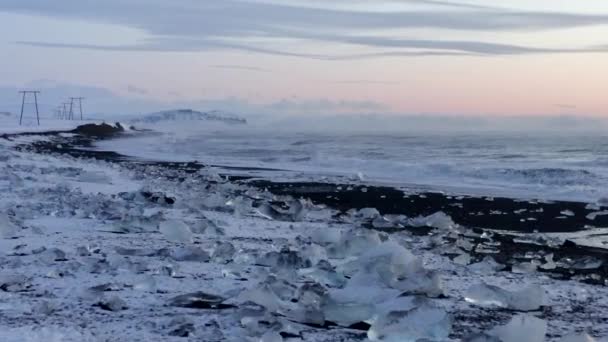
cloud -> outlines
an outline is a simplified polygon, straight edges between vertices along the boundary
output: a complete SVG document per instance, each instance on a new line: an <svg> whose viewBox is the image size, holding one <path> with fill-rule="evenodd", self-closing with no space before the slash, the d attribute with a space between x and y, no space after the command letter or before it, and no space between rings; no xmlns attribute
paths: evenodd
<svg viewBox="0 0 608 342"><path fill-rule="evenodd" d="M401 6L394 10L383 10L381 5L395 1L328 0L308 3L293 0L277 1L260 1L224 0L220 1L164 0L64 0L60 2L44 0L3 0L0 4L0 11L117 24L142 30L148 34L148 39L138 44L123 46L107 46L96 44L72 44L68 42L20 42L24 44L42 47L94 49L112 51L198 51L228 49L267 54L329 60L336 60L399 56L460 55L501 55L547 53L606 52L606 47L574 48L570 46L547 48L521 46L504 42L486 42L463 39L441 40L410 39L402 37L392 37L382 32L412 29L440 29L463 35L470 31L494 32L499 31L522 31L527 32L608 24L608 15L528 11L473 5L455 2L426 0L405 0L397 3L416 6ZM371 48L372 52L341 55L331 48L315 46L313 42L338 43ZM314 46L295 51L273 48L272 42L286 41L296 42L304 40ZM352 4L364 4L354 10Z"/></svg>
<svg viewBox="0 0 608 342"><path fill-rule="evenodd" d="M249 66L241 65L211 65L210 67L214 68L223 69L230 69L240 71L245 71L264 72L270 72L270 70L262 68Z"/></svg>
<svg viewBox="0 0 608 342"><path fill-rule="evenodd" d="M268 110L278 113L292 114L325 113L348 112L359 112L382 111L387 111L388 109L387 105L372 101L353 101L347 100L335 101L327 99L302 100L286 99L280 100L280 101L267 105Z"/></svg>
<svg viewBox="0 0 608 342"><path fill-rule="evenodd" d="M400 83L401 82L388 81L366 80L344 80L340 81L336 81L330 82L334 84L355 85L399 85Z"/></svg>
<svg viewBox="0 0 608 342"><path fill-rule="evenodd" d="M577 107L576 105L570 104L555 104L555 108L556 107L564 109L576 109Z"/></svg>

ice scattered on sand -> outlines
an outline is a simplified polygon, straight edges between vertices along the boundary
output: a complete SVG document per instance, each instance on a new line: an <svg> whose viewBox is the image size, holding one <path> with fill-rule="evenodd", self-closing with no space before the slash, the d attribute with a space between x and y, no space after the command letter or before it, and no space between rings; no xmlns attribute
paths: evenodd
<svg viewBox="0 0 608 342"><path fill-rule="evenodd" d="M476 305L488 307L497 307L520 311L529 311L538 310L541 306L545 305L545 292L543 288L538 285L532 285L515 292L508 291L496 286L481 283L481 284L474 285L467 290L464 295L466 301Z"/></svg>
<svg viewBox="0 0 608 342"><path fill-rule="evenodd" d="M159 227L159 231L170 241L182 243L193 243L193 235L189 227L183 221L177 220L168 220L160 223Z"/></svg>

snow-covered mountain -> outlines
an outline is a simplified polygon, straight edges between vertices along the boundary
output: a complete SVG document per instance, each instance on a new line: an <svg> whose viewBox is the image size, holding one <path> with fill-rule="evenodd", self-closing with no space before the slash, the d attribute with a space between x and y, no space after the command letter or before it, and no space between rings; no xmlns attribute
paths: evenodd
<svg viewBox="0 0 608 342"><path fill-rule="evenodd" d="M212 121L221 122L229 124L245 124L247 123L246 119L236 116L232 114L217 110L205 112L196 111L191 109L179 109L177 110L171 110L154 113L131 119L129 123L138 124L150 124L169 123L189 121Z"/></svg>

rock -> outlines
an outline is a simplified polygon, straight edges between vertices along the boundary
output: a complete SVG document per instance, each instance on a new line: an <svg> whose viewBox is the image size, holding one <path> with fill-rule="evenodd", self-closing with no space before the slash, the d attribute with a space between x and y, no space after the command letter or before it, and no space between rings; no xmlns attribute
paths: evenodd
<svg viewBox="0 0 608 342"><path fill-rule="evenodd" d="M204 292L200 292L191 293L182 295L175 297L170 300L170 305L178 307L200 309L225 309L235 307L229 304L224 304L225 298L217 295L209 294Z"/></svg>

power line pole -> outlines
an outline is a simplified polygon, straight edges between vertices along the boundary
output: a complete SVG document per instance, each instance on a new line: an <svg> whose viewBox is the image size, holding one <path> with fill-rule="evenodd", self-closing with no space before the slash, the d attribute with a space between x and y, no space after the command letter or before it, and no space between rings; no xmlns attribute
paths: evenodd
<svg viewBox="0 0 608 342"><path fill-rule="evenodd" d="M80 115L80 119L82 122L83 118L83 113L82 104L82 100L86 98L83 97L71 97L70 99L73 104L73 101L78 100Z"/></svg>
<svg viewBox="0 0 608 342"><path fill-rule="evenodd" d="M65 102L63 104L62 102L63 110L63 114L66 119L67 120L71 120L71 118L70 118L67 106L70 103Z"/></svg>
<svg viewBox="0 0 608 342"><path fill-rule="evenodd" d="M30 94L34 96L34 102L28 104L35 104L35 106L37 121L38 125L40 125L39 113L39 109L37 100L37 96L40 92L41 91L31 90L24 90L18 92L22 94L22 104L20 117L19 124L22 125L22 121L23 117L26 97L29 93Z"/></svg>
<svg viewBox="0 0 608 342"><path fill-rule="evenodd" d="M70 120L73 120L73 105L74 99L72 98L70 98L69 107L70 108L69 111Z"/></svg>

